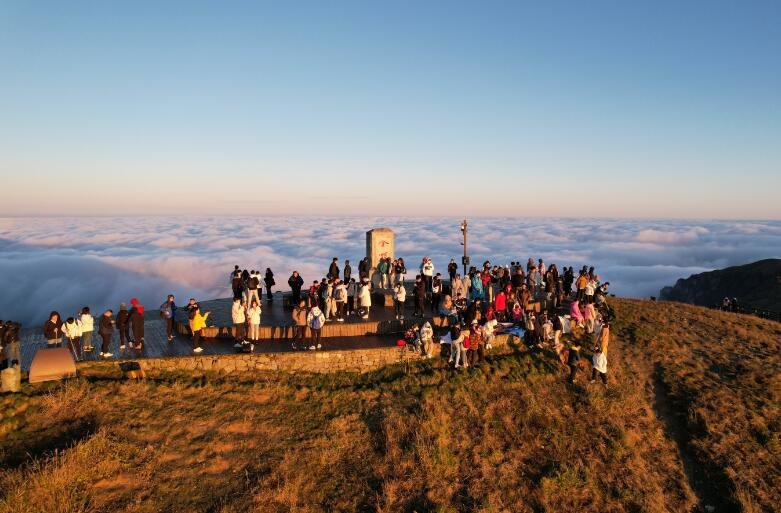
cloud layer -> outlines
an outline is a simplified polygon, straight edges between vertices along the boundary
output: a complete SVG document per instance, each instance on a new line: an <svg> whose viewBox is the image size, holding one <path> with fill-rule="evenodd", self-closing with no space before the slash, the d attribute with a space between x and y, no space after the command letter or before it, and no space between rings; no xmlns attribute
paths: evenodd
<svg viewBox="0 0 781 513"><path fill-rule="evenodd" d="M229 296L228 275L234 264L251 269L273 268L277 283L284 289L291 270L299 270L306 282L323 277L332 256L351 260L356 268L365 251L365 231L375 227L391 227L396 233L396 252L413 269L424 255L432 257L438 270L444 271L449 259L461 255L459 218L384 218L244 217L238 218L130 217L122 218L28 218L0 219L0 319L15 319L30 325L41 325L51 309L68 316L87 304L95 313L138 296L149 308L156 308L170 291L182 302L191 295L202 298ZM563 266L594 265L603 279L611 281L615 294L640 297L657 294L660 288L695 273L781 255L781 221L649 221L645 220L476 218L470 222L469 252L473 262L507 263L532 257Z"/></svg>

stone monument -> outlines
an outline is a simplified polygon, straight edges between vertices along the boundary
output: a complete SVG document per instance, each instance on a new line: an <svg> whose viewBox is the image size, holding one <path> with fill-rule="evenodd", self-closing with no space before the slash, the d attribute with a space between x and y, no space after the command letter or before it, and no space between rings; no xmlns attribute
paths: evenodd
<svg viewBox="0 0 781 513"><path fill-rule="evenodd" d="M370 268L369 275L376 288L380 286L379 274L376 271L380 258L387 258L394 259L394 232L388 228L376 228L366 232L366 254L370 262Z"/></svg>

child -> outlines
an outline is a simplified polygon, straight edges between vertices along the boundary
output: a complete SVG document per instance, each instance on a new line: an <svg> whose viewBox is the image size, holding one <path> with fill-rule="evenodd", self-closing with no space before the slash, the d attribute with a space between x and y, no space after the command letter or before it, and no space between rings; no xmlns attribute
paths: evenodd
<svg viewBox="0 0 781 513"><path fill-rule="evenodd" d="M82 309L79 319L82 326L82 335L81 339L83 350L88 351L92 351L93 349L92 342L94 326L94 318L91 316L89 307L84 306Z"/></svg>
<svg viewBox="0 0 781 513"><path fill-rule="evenodd" d="M498 324L497 319L493 318L494 319L487 319L484 324L482 328L482 336L485 343L485 350L492 350L492 343L495 338L495 331Z"/></svg>

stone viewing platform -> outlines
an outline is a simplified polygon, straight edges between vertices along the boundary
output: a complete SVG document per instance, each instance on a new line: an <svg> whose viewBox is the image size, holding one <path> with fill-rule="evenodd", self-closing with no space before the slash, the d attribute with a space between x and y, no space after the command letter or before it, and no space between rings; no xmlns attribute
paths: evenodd
<svg viewBox="0 0 781 513"><path fill-rule="evenodd" d="M370 310L369 319L365 320L356 315L347 315L344 322L327 321L320 332L323 338L353 337L396 334L401 333L412 324L412 300L406 302L405 322L400 322L394 318L393 309L385 305L385 295L381 292L372 295L373 305ZM285 340L292 336L292 310L283 306L289 302L289 294L276 293L274 301L270 302L263 300L261 306L262 310L259 336L261 340ZM231 317L232 298L224 298L199 302L202 313L211 312L207 322L207 327L203 331L203 337L211 339L233 337L233 327ZM176 313L175 319L177 332L182 335L190 335L186 310L179 308ZM307 337L309 332L307 327Z"/></svg>

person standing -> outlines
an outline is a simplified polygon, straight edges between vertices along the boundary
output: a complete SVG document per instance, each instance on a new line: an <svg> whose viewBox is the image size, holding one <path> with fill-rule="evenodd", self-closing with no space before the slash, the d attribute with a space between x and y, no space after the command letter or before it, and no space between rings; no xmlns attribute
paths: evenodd
<svg viewBox="0 0 781 513"><path fill-rule="evenodd" d="M335 286L334 284L335 280L329 278L325 291L325 296L324 300L325 306L325 317L327 322L333 320L336 316L336 305L334 293Z"/></svg>
<svg viewBox="0 0 781 513"><path fill-rule="evenodd" d="M405 281L406 274L407 272L405 264L404 259L400 257L397 261L395 268L395 274L397 283L401 283L403 285Z"/></svg>
<svg viewBox="0 0 781 513"><path fill-rule="evenodd" d="M135 344L135 349L139 350L143 349L144 337L144 306L139 302L137 298L132 298L130 302L131 304L131 308L128 319L133 336L133 340Z"/></svg>
<svg viewBox="0 0 781 513"><path fill-rule="evenodd" d="M249 324L249 329L250 351L254 351L255 344L259 341L259 332L262 311L258 300L253 300L246 312L246 316Z"/></svg>
<svg viewBox="0 0 781 513"><path fill-rule="evenodd" d="M258 271L252 270L250 273L249 278L247 282L246 304L250 304L254 300L260 301L259 289L260 285L260 277Z"/></svg>
<svg viewBox="0 0 781 513"><path fill-rule="evenodd" d="M73 353L74 357L77 361L81 361L83 358L82 350L80 341L81 333L81 325L79 320L69 317L62 326L63 333L68 342L70 348Z"/></svg>
<svg viewBox="0 0 781 513"><path fill-rule="evenodd" d="M168 295L166 300L160 307L160 316L164 323L166 328L166 334L168 342L171 342L174 338L174 326L176 307L174 300L174 295Z"/></svg>
<svg viewBox="0 0 781 513"><path fill-rule="evenodd" d="M324 315L318 306L314 306L307 316L307 324L310 329L311 337L311 343L309 347L310 350L321 349L321 331L325 321L325 317Z"/></svg>
<svg viewBox="0 0 781 513"><path fill-rule="evenodd" d="M607 390L608 387L607 378L607 356L610 334L610 327L609 323L605 323L600 331L595 352L592 358L592 363L593 365L590 383L594 384L598 375Z"/></svg>
<svg viewBox="0 0 781 513"><path fill-rule="evenodd" d="M406 297L406 290L403 284L397 282L394 288L394 306L395 316L396 320L403 321L404 319L404 305Z"/></svg>
<svg viewBox="0 0 781 513"><path fill-rule="evenodd" d="M210 314L208 311L202 314L199 306L197 306L190 311L190 328L193 334L193 352L197 354L202 352L203 348L201 347L200 340L203 334L203 330L206 326L207 319Z"/></svg>
<svg viewBox="0 0 781 513"><path fill-rule="evenodd" d="M426 285L421 276L417 275L415 279L414 289L413 291L415 300L414 307L414 316L418 316L422 317L424 314L424 306L426 295Z"/></svg>
<svg viewBox="0 0 781 513"><path fill-rule="evenodd" d="M442 278L440 273L437 273L434 277L432 281L431 292L431 311L434 312L438 311L441 299L443 287Z"/></svg>
<svg viewBox="0 0 781 513"><path fill-rule="evenodd" d="M292 293L291 304L296 305L300 302L301 298L301 290L304 284L303 278L299 275L298 271L293 271L293 272L288 280L288 283L291 289Z"/></svg>
<svg viewBox="0 0 781 513"><path fill-rule="evenodd" d="M241 272L237 267L232 274L230 282L234 299L241 297L243 292L243 285L241 276Z"/></svg>
<svg viewBox="0 0 781 513"><path fill-rule="evenodd" d="M114 323L112 319L113 313L112 309L108 309L102 315L99 322L98 332L102 340L100 356L104 358L109 358L114 355L109 351L111 341L113 338Z"/></svg>
<svg viewBox="0 0 781 513"><path fill-rule="evenodd" d="M348 285L351 279L351 271L352 273L350 262L349 260L345 260L345 264L343 272L343 282Z"/></svg>
<svg viewBox="0 0 781 513"><path fill-rule="evenodd" d="M334 293L333 293L336 306L336 312L337 322L344 322L347 298L347 288L343 282L337 278L335 281Z"/></svg>
<svg viewBox="0 0 781 513"><path fill-rule="evenodd" d="M364 279L369 277L370 264L368 256L362 259L359 263L358 269L359 273L359 279L362 283Z"/></svg>
<svg viewBox="0 0 781 513"><path fill-rule="evenodd" d="M371 284L368 277L363 279L358 291L359 313L364 320L368 320L371 307Z"/></svg>
<svg viewBox="0 0 781 513"><path fill-rule="evenodd" d="M92 344L94 327L94 319L90 312L90 308L86 306L82 308L79 318L82 331L81 340L82 350L90 352L94 349Z"/></svg>
<svg viewBox="0 0 781 513"><path fill-rule="evenodd" d="M452 327L450 331L451 343L451 351L449 361L449 363L454 363L454 368L456 369L468 367L468 364L465 359L465 349L464 345L465 335L458 325Z"/></svg>
<svg viewBox="0 0 781 513"><path fill-rule="evenodd" d="M458 265L455 261L455 259L451 259L448 265L448 272L451 283L455 278L458 269Z"/></svg>
<svg viewBox="0 0 781 513"><path fill-rule="evenodd" d="M340 270L338 266L338 257L333 257L332 261L329 267L327 278L331 280L339 278L340 274Z"/></svg>
<svg viewBox="0 0 781 513"><path fill-rule="evenodd" d="M231 308L231 317L233 325L233 332L235 343L233 348L242 348L246 338L245 328L247 317L246 304L242 298L238 299L234 299Z"/></svg>
<svg viewBox="0 0 781 513"><path fill-rule="evenodd" d="M120 303L119 310L116 320L116 326L118 330L120 338L120 350L124 350L126 348L126 344L130 344L129 325L129 313L125 303Z"/></svg>
<svg viewBox="0 0 781 513"><path fill-rule="evenodd" d="M350 278L349 282L346 283L347 295L347 312L349 316L355 313L355 298L357 294L358 288L357 284L354 278Z"/></svg>
<svg viewBox="0 0 781 513"><path fill-rule="evenodd" d="M377 266L377 271L379 275L380 285L379 283L380 289L388 289L388 284L389 262L385 258L381 258Z"/></svg>
<svg viewBox="0 0 781 513"><path fill-rule="evenodd" d="M273 300L272 292L272 288L275 284L274 275L271 269L267 267L265 274L264 281L266 288L266 298L267 302L272 302Z"/></svg>
<svg viewBox="0 0 781 513"><path fill-rule="evenodd" d="M307 324L307 316L306 303L304 300L300 300L298 304L294 307L292 315L293 324L292 329L293 329L292 346L293 349L303 349L306 348L299 345L305 337L305 331Z"/></svg>
<svg viewBox="0 0 781 513"><path fill-rule="evenodd" d="M570 348L569 353L567 360L567 364L570 370L568 381L570 384L574 383L579 367L580 362L581 358L580 351L581 347L579 342L576 339L572 344Z"/></svg>
<svg viewBox="0 0 781 513"><path fill-rule="evenodd" d="M62 323L60 315L57 311L51 311L49 318L44 325L43 332L47 342L47 347L59 347L61 343L62 333Z"/></svg>
<svg viewBox="0 0 781 513"><path fill-rule="evenodd" d="M426 293L432 293L432 284L434 273L434 266L431 258L425 257L422 263L421 268L421 274L425 285L425 289Z"/></svg>

